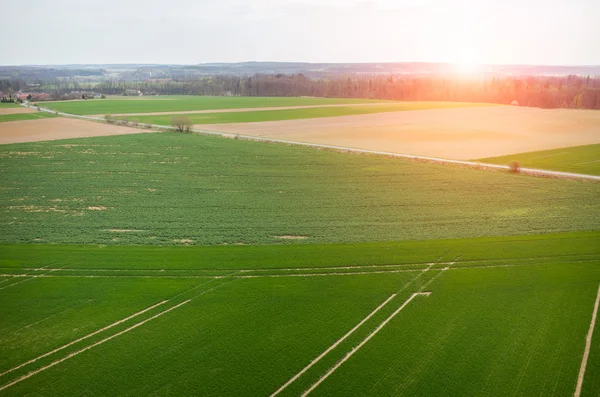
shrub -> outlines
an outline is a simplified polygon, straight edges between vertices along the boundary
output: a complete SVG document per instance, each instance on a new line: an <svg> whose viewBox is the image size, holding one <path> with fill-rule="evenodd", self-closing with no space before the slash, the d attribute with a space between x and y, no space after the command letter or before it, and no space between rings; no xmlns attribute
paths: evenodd
<svg viewBox="0 0 600 397"><path fill-rule="evenodd" d="M112 124L116 121L112 118L112 115L108 114L107 113L104 117L107 123Z"/></svg>
<svg viewBox="0 0 600 397"><path fill-rule="evenodd" d="M190 132L192 125L193 125L191 120L187 117L183 116L177 116L172 118L171 123L171 124L177 131L182 132Z"/></svg>
<svg viewBox="0 0 600 397"><path fill-rule="evenodd" d="M515 173L519 173L520 169L520 165L519 162L515 161L513 161L509 163L509 168L510 172Z"/></svg>

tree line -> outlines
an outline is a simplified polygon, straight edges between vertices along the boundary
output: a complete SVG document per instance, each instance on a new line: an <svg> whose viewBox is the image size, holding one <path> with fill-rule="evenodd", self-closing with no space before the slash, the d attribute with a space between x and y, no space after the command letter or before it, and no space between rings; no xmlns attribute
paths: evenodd
<svg viewBox="0 0 600 397"><path fill-rule="evenodd" d="M600 109L600 78L574 76L548 77L533 76L525 77L494 77L486 79L470 79L457 77L425 76L341 76L326 78L312 79L299 75L256 75L247 77L231 76L214 76L200 79L175 81L171 80L138 82L110 81L98 84L95 89L102 93L119 95L128 90L139 90L146 95L162 94L199 95L268 96L302 96L360 98L417 101L446 101L479 102L509 104L516 101L519 105L544 108L565 108Z"/></svg>
<svg viewBox="0 0 600 397"><path fill-rule="evenodd" d="M317 78L309 78L301 74L288 75L280 74L258 74L250 76L219 75L188 79L167 79L136 82L119 80L99 82L92 86L56 80L45 82L31 90L49 92L57 97L73 90L89 90L108 95L118 95L139 90L145 95L289 96L361 98L418 101L453 101L509 104L515 101L522 107L600 109L600 78L577 76L508 76L484 78L470 78L459 76L417 75L335 75ZM0 91L12 82L0 80ZM12 89L22 85L13 83Z"/></svg>

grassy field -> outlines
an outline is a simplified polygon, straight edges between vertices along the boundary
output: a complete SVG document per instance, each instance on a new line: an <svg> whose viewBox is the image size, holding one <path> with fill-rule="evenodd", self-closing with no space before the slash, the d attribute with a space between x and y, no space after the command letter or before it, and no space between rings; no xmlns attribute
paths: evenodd
<svg viewBox="0 0 600 397"><path fill-rule="evenodd" d="M255 122L317 118L381 113L412 110L419 110L468 107L479 106L491 106L486 104L480 104L449 102L402 102L388 105L374 106L356 106L340 107L274 110L241 112L220 113L192 114L177 115L177 117L187 117L195 124L241 123L242 122ZM120 117L118 118L145 123L164 125L171 125L171 121L174 115L152 115L150 116L140 116Z"/></svg>
<svg viewBox="0 0 600 397"><path fill-rule="evenodd" d="M270 395L328 349L328 353L281 391L281 396L302 394L351 352L355 352L312 391L311 395L542 395L557 396L573 394L600 278L600 232L531 236L335 245L295 245L220 247L102 247L96 246L0 245L2 278L0 282L0 395L48 395ZM597 354L600 342L596 332L582 396L595 396L600 392ZM417 296L398 312L413 293L428 291L431 296Z"/></svg>
<svg viewBox="0 0 600 397"><path fill-rule="evenodd" d="M374 396L472 395L557 396L574 394L600 281L600 184L442 166L390 158L199 135L155 132L105 137L0 145L0 396L200 395L205 396L273 395ZM600 396L600 328L595 326L581 396Z"/></svg>
<svg viewBox="0 0 600 397"><path fill-rule="evenodd" d="M0 101L0 109L3 108L16 108L20 107L20 105L15 103L1 103Z"/></svg>
<svg viewBox="0 0 600 397"><path fill-rule="evenodd" d="M501 164L507 164L513 161L518 161L522 167L545 169L585 174L600 175L600 144L590 145L570 147L558 149L515 154L507 156L482 159L480 161L488 163Z"/></svg>
<svg viewBox="0 0 600 397"><path fill-rule="evenodd" d="M600 222L600 184L543 179L507 174L454 168L365 155L354 155L289 146L175 133L151 133L124 136L6 145L0 146L0 169L4 170L1 190L0 243L148 244L153 245L358 242L546 233L562 231L596 230Z"/></svg>
<svg viewBox="0 0 600 397"><path fill-rule="evenodd" d="M99 114L112 114L131 113L205 110L266 107L314 105L345 104L375 103L392 101L362 99L330 98L286 97L256 97L194 96L158 96L141 98L122 97L124 99L104 99L81 101L45 102L41 104L45 107L72 114L82 115Z"/></svg>
<svg viewBox="0 0 600 397"><path fill-rule="evenodd" d="M37 112L35 113L28 113L10 114L0 115L0 122L18 121L31 120L35 120L47 118L53 118L58 116L53 114L44 112Z"/></svg>

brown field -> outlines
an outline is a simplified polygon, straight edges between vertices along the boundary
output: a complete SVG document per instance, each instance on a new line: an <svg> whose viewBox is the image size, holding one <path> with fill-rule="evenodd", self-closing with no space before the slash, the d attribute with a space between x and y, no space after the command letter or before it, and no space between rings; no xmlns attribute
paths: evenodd
<svg viewBox="0 0 600 397"><path fill-rule="evenodd" d="M0 108L0 115L17 114L28 113L32 113L37 111L37 110L29 108L23 107L17 107L13 108Z"/></svg>
<svg viewBox="0 0 600 397"><path fill-rule="evenodd" d="M50 118L46 119L4 122L0 124L0 144L5 144L23 142L30 142L63 139L114 135L129 134L145 132L144 130L120 126L111 125L77 119L57 118Z"/></svg>
<svg viewBox="0 0 600 397"><path fill-rule="evenodd" d="M267 122L203 125L193 126L199 129L273 138L284 140L314 143L381 151L464 160L498 156L516 153L590 144L600 143L600 110L546 109L502 106L408 111L363 115Z"/></svg>

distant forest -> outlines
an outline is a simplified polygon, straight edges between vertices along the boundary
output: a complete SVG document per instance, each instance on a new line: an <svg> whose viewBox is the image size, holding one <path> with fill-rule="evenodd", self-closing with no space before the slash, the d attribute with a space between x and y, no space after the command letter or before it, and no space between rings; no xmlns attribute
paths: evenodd
<svg viewBox="0 0 600 397"><path fill-rule="evenodd" d="M310 78L302 74L259 74L251 76L214 75L190 79L158 79L143 81L105 81L92 84L69 82L59 79L40 82L34 88L23 80L0 80L0 92L24 90L51 93L53 98L61 98L73 91L81 92L92 91L109 95L137 94L138 90L145 95L173 95L293 96L364 98L415 101L455 101L509 104L515 101L521 106L548 108L600 109L600 78L575 76L534 76L524 77L508 76L474 79L461 76L417 75L344 75Z"/></svg>

